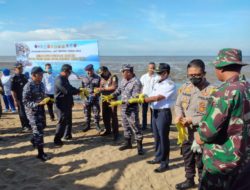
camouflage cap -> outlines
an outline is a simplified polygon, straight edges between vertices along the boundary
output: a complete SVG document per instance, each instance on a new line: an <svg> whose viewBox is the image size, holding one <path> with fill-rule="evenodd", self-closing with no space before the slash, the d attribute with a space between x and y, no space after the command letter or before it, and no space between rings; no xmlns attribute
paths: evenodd
<svg viewBox="0 0 250 190"><path fill-rule="evenodd" d="M235 65L235 64L244 66L249 64L243 63L242 62L242 54L241 50L237 49L229 48L225 48L221 50L220 50L216 59L217 60L212 63L214 64L216 68L221 68L230 65Z"/></svg>
<svg viewBox="0 0 250 190"><path fill-rule="evenodd" d="M123 64L121 70L119 71L123 72L127 70L131 71L132 73L133 71L133 66L132 66L129 64Z"/></svg>

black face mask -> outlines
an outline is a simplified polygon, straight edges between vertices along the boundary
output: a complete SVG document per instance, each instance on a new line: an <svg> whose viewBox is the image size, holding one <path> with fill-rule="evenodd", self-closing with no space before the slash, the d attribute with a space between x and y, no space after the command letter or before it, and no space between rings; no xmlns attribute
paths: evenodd
<svg viewBox="0 0 250 190"><path fill-rule="evenodd" d="M191 83L195 86L197 86L202 82L203 78L202 77L196 78L197 77L194 77L190 78Z"/></svg>

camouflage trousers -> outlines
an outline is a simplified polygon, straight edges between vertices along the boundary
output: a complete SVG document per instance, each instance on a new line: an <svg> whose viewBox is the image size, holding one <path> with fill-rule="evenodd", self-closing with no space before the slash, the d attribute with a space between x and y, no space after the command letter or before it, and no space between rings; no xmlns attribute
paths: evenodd
<svg viewBox="0 0 250 190"><path fill-rule="evenodd" d="M185 173L186 173L185 176L187 179L194 179L196 170L196 166L198 169L198 173L199 181L200 181L202 173L203 167L202 158L202 154L197 153L193 153L192 149L191 151L192 142L188 141L184 141L183 146L182 144L181 151L184 159Z"/></svg>
<svg viewBox="0 0 250 190"><path fill-rule="evenodd" d="M141 128L139 125L139 113L138 106L130 106L124 105L123 104L121 113L122 119L122 125L124 129L124 137L129 139L130 138L132 137L132 132L134 135L136 140L142 140L143 138L143 137L142 133Z"/></svg>
<svg viewBox="0 0 250 190"><path fill-rule="evenodd" d="M89 127L91 122L91 111L93 112L94 118L94 123L98 125L99 125L100 115L100 108L99 101L89 104L84 104L84 110L85 120L87 127Z"/></svg>

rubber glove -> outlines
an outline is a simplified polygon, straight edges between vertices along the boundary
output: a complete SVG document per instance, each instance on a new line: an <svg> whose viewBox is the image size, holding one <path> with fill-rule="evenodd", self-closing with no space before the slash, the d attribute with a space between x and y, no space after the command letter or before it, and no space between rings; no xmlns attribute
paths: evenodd
<svg viewBox="0 0 250 190"><path fill-rule="evenodd" d="M124 103L120 100L116 101L114 101L110 102L110 103L109 107L113 107L118 106L123 104Z"/></svg>
<svg viewBox="0 0 250 190"><path fill-rule="evenodd" d="M110 102L112 98L113 100L114 96L112 94L110 95L102 95L102 102Z"/></svg>
<svg viewBox="0 0 250 190"><path fill-rule="evenodd" d="M188 135L186 131L186 129L183 125L183 123L182 125L179 121L176 125L178 133L177 140L177 144L181 146L182 145L184 141L188 139Z"/></svg>
<svg viewBox="0 0 250 190"><path fill-rule="evenodd" d="M44 98L40 103L39 101L38 105L44 105L48 103L51 99L50 97L48 97Z"/></svg>
<svg viewBox="0 0 250 190"><path fill-rule="evenodd" d="M145 98L144 94L141 94L137 95L137 98L132 98L128 100L128 103L133 104L138 103L142 104L140 103L144 103L144 98Z"/></svg>
<svg viewBox="0 0 250 190"><path fill-rule="evenodd" d="M202 150L200 145L198 144L197 144L196 140L194 140L191 147L191 149L194 153L198 152L196 153L202 153Z"/></svg>

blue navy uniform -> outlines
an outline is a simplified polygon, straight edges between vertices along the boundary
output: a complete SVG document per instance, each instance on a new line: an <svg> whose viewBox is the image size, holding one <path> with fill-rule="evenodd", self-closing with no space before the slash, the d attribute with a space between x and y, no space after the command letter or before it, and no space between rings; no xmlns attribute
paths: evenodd
<svg viewBox="0 0 250 190"><path fill-rule="evenodd" d="M43 130L46 126L46 122L44 106L42 105L38 105L45 97L45 90L44 85L42 82L38 84L32 81L30 81L24 86L23 93L23 102L28 119L32 129L33 135L32 141L34 146L38 147L42 147L44 143L43 136L44 135Z"/></svg>
<svg viewBox="0 0 250 190"><path fill-rule="evenodd" d="M25 110L22 99L23 89L25 85L28 81L25 75L23 74L14 74L11 80L11 91L15 92L16 94L17 101L19 102L18 107L18 112L21 123L22 129L29 129L31 128L29 124L29 122L26 115Z"/></svg>
<svg viewBox="0 0 250 190"><path fill-rule="evenodd" d="M169 154L170 150L169 137L170 126L172 121L172 116L170 108L173 103L174 103L174 99L176 94L176 88L174 83L170 79L166 79L162 81L158 81L154 86L153 91L150 95L151 96L163 95L165 98L157 102L155 102L151 103L152 111L152 124L155 143L155 160L156 162L160 162L162 167L167 167L169 163Z"/></svg>
<svg viewBox="0 0 250 190"><path fill-rule="evenodd" d="M60 75L56 78L55 83L55 103L58 113L58 122L56 130L55 138L54 139L55 144L60 143L61 143L61 138L63 137L67 139L73 138L72 137L72 133L71 135L72 127L72 108L74 103L73 100L73 95L79 94L79 90L75 88L70 84L68 79L65 77L61 75Z"/></svg>
<svg viewBox="0 0 250 190"><path fill-rule="evenodd" d="M98 130L100 129L99 125L100 115L100 108L99 99L99 95L94 95L94 88L99 88L101 79L98 75L94 73L93 76L85 76L82 81L82 88L86 88L89 92L89 97L88 95L87 99L84 104L84 109L85 119L86 125L85 130L90 128L91 118L91 109L92 109L94 116L94 123L95 123Z"/></svg>
<svg viewBox="0 0 250 190"><path fill-rule="evenodd" d="M121 105L122 109L121 113L122 119L122 123L124 130L124 137L127 139L131 139L132 133L134 133L136 141L142 141L143 137L142 130L141 132L141 127L139 127L139 115L138 117L139 109L138 104L130 104L126 103ZM133 78L129 80L123 79L122 80L120 85L116 91L112 94L115 98L116 97L121 95L121 100L124 102L128 102L129 99L134 98L141 92L142 85L139 79L135 76Z"/></svg>

